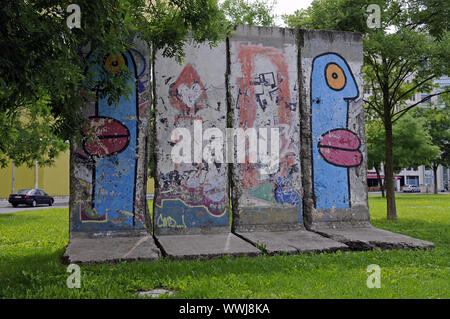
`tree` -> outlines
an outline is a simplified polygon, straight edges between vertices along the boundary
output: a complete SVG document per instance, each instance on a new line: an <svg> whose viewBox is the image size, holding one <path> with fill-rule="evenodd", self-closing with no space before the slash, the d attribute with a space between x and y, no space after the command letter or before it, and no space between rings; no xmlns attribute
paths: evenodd
<svg viewBox="0 0 450 319"><path fill-rule="evenodd" d="M198 42L208 41L212 45L224 38L226 31L223 27L225 18L216 0L95 0L76 0L81 12L80 28L69 28L67 22L71 14L66 11L72 0L4 1L0 15L0 108L0 164L5 165L8 158L14 160L16 165L26 163L30 165L37 159L41 163L50 163L70 138L79 138L83 121L80 112L86 97L92 88L94 75L87 72L89 63L102 63L106 53L124 52L134 44L130 41L136 34L155 49L162 49L164 55L176 57L179 61L183 56L182 48L190 31ZM122 95L130 93L125 81L133 75L125 67L110 77L107 73L98 84L103 87L101 96L109 96L111 105L117 103ZM95 48L89 60L81 54L81 48Z"/></svg>
<svg viewBox="0 0 450 319"><path fill-rule="evenodd" d="M375 168L376 173L377 177L377 181L382 193L382 197L385 198L385 192L384 185L382 181L380 172L381 168L381 163L384 163L384 154L383 150L385 141L384 140L384 132L383 125L381 121L377 119L371 120L366 120L366 141L368 162L368 168Z"/></svg>
<svg viewBox="0 0 450 319"><path fill-rule="evenodd" d="M393 166L394 172L398 172L405 167L416 167L420 165L431 165L431 159L439 155L440 152L439 147L434 144L431 136L426 128L425 119L420 117L416 117L411 114L407 114L393 124L393 136L395 143L393 146Z"/></svg>
<svg viewBox="0 0 450 319"><path fill-rule="evenodd" d="M439 147L433 144L432 138L426 129L425 124L425 119L420 117L415 117L407 114L393 125L393 138L396 142L393 145L393 161L394 172L398 172L404 167L416 167L420 165L430 165L432 159L440 154ZM385 143L385 138L384 125L380 119L368 120L366 132L368 156L368 164L376 168L378 183L381 185L380 168L380 162L386 166L386 159L383 150ZM382 187L383 198L384 196L384 188Z"/></svg>
<svg viewBox="0 0 450 319"><path fill-rule="evenodd" d="M410 20L405 26L414 28L418 30L427 32L438 40L442 40L444 33L450 29L450 4L448 1L434 0L409 0L408 5Z"/></svg>
<svg viewBox="0 0 450 319"><path fill-rule="evenodd" d="M415 0L411 1L401 0L315 0L308 9L299 11L292 15L283 17L285 22L292 27L354 31L363 32L364 54L364 70L365 90L371 94L364 100L367 111L382 121L385 134L385 181L387 204L387 218L393 220L397 219L395 200L395 187L393 179L394 169L394 152L393 124L410 110L433 96L448 93L446 90L430 94L426 97L417 101L410 100L416 92L431 92L434 79L444 74L449 74L449 61L448 56L450 41L448 23L439 24L439 20L449 21L450 14L448 9L450 5L431 0ZM369 4L378 4L381 9L381 28L371 30L366 23L367 17L365 10Z"/></svg>
<svg viewBox="0 0 450 319"><path fill-rule="evenodd" d="M272 13L274 8L276 4L276 0L269 2L266 0L255 0L251 2L248 0L226 0L222 3L221 8L224 12L226 16L228 21L233 25L244 24L264 26L276 26L275 20L277 16Z"/></svg>
<svg viewBox="0 0 450 319"><path fill-rule="evenodd" d="M43 96L38 100L24 104L16 108L12 114L4 113L0 113L0 166L7 165L7 157L13 160L14 165L20 165L24 162L29 167L33 166L37 159L42 167L51 164L56 156L59 152L67 149L68 145L64 140L55 134L54 126L56 122L50 111L49 102L47 97Z"/></svg>
<svg viewBox="0 0 450 319"><path fill-rule="evenodd" d="M428 35L408 29L400 29L394 34L384 34L380 31L373 32L370 38L365 39L365 72L366 86L371 91L371 95L365 100L367 107L373 110L383 122L386 136L385 141L385 176L387 199L388 219L397 219L393 179L394 159L393 149L394 145L393 130L393 124L403 116L411 109L431 97L442 93L431 94L421 100L414 102L407 101L417 92L427 92L431 90L432 81L443 73L440 60L435 58L446 44L434 42Z"/></svg>
<svg viewBox="0 0 450 319"><path fill-rule="evenodd" d="M369 31L364 17L365 15L365 8L367 5L368 1L360 0L330 0L326 1L322 0L313 0L310 6L306 9L297 10L292 14L286 14L281 16L285 24L292 28L311 29L334 30L362 32L364 33ZM381 1L370 1L370 3L379 4Z"/></svg>
<svg viewBox="0 0 450 319"><path fill-rule="evenodd" d="M448 98L444 101L444 106L440 107L436 105L430 105L425 108L417 108L414 113L417 117L421 116L424 120L426 130L429 132L432 141L439 149L438 153L432 153L428 155L429 164L433 170L434 180L434 192L436 195L438 191L437 178L437 170L439 166L448 167L450 166L450 102Z"/></svg>

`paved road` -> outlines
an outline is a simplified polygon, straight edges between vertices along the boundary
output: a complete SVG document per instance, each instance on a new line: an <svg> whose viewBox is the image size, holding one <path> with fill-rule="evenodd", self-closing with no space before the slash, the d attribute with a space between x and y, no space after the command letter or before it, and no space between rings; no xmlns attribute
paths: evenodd
<svg viewBox="0 0 450 319"><path fill-rule="evenodd" d="M37 210L53 208L65 208L69 206L68 200L55 199L53 206L43 205L39 205L36 207L31 207L24 205L20 205L16 208L12 207L10 203L9 202L5 200L1 200L0 203L0 213L11 213L20 211Z"/></svg>
<svg viewBox="0 0 450 319"><path fill-rule="evenodd" d="M395 194L399 194L414 195L434 195L434 193L430 193L416 192L415 193L403 192L396 191ZM381 192L368 192L369 195L381 195ZM438 194L450 194L450 192L438 192Z"/></svg>

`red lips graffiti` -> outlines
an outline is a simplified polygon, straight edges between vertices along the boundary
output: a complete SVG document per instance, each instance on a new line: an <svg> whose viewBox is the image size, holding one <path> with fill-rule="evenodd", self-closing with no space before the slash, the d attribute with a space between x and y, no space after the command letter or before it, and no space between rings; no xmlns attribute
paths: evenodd
<svg viewBox="0 0 450 319"><path fill-rule="evenodd" d="M119 153L129 145L130 133L127 127L119 121L115 119L106 117L91 117L87 122L83 130L83 132L86 138L82 146L87 154L94 156L102 157Z"/></svg>
<svg viewBox="0 0 450 319"><path fill-rule="evenodd" d="M358 137L354 133L347 129L333 129L323 134L320 138L318 144L318 149L320 153L327 162L334 165L344 167L351 167L358 166L362 161L362 155L359 149L361 143Z"/></svg>

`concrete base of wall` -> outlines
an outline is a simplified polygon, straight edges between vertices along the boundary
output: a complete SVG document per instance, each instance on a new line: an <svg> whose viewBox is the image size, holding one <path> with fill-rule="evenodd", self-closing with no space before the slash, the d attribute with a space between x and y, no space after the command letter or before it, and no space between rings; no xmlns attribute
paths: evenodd
<svg viewBox="0 0 450 319"><path fill-rule="evenodd" d="M88 235L71 238L63 257L64 263L94 263L145 260L156 260L164 255L174 259L208 259L227 255L236 256L259 256L264 251L269 254L291 254L314 253L355 250L369 250L377 248L385 249L431 249L435 247L433 243L375 228L371 226L358 227L341 225L341 228L315 228L314 232L305 230L269 232L252 232L188 235L172 235L158 236L155 243L154 239L148 234L130 237L116 236L93 237Z"/></svg>
<svg viewBox="0 0 450 319"><path fill-rule="evenodd" d="M314 231L333 240L343 243L350 247L351 250L369 250L377 248L380 248L384 250L391 249L418 249L416 248L430 249L434 248L434 244L429 242L403 235L376 228L372 226L358 227L342 225L338 228L315 228Z"/></svg>
<svg viewBox="0 0 450 319"><path fill-rule="evenodd" d="M188 235L186 236L194 235L198 235L221 234L226 234L230 233L230 226L216 226L210 227L204 226L206 227L187 228L189 227L181 228L155 228L154 235L159 238L161 236L173 236Z"/></svg>
<svg viewBox="0 0 450 319"><path fill-rule="evenodd" d="M223 255L240 256L257 256L261 254L261 251L249 243L243 240L231 233L220 233L218 234L188 235L170 235L160 236L156 238L165 255L174 259L204 259L225 256Z"/></svg>
<svg viewBox="0 0 450 319"><path fill-rule="evenodd" d="M295 231L267 232L254 232L238 233L236 234L254 245L264 250L270 254L281 254L285 253L290 254L313 253L332 252L339 250L349 250L348 246L339 242L327 238L306 230L299 230Z"/></svg>
<svg viewBox="0 0 450 319"><path fill-rule="evenodd" d="M71 238L68 246L63 256L64 263L89 263L112 262L124 261L147 260L155 260L160 258L161 254L153 239L150 235L135 237L117 237L85 238L81 237Z"/></svg>

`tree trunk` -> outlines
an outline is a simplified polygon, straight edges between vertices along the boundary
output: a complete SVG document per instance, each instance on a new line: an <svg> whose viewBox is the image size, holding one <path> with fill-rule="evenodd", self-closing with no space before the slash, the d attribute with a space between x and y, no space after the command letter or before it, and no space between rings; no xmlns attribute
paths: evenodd
<svg viewBox="0 0 450 319"><path fill-rule="evenodd" d="M11 194L14 194L15 192L15 163L16 162L12 161L12 185Z"/></svg>
<svg viewBox="0 0 450 319"><path fill-rule="evenodd" d="M38 172L38 162L39 161L35 160L35 187L36 189L39 188L39 184L38 181L39 177Z"/></svg>
<svg viewBox="0 0 450 319"><path fill-rule="evenodd" d="M397 220L395 197L395 190L393 168L393 143L392 128L392 124L390 116L390 112L386 112L387 116L386 115L384 120L385 134L385 159L386 161L384 169L385 171L385 184L387 203L387 220Z"/></svg>
<svg viewBox="0 0 450 319"><path fill-rule="evenodd" d="M384 184L383 186L382 180L380 175L380 171L379 166L375 166L375 170L376 170L378 185L379 184L383 199L385 197Z"/></svg>
<svg viewBox="0 0 450 319"><path fill-rule="evenodd" d="M433 168L433 172L434 178L433 176L434 188L434 194L438 194L437 183L437 173L438 165L437 165L433 163L432 168Z"/></svg>

